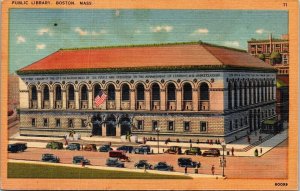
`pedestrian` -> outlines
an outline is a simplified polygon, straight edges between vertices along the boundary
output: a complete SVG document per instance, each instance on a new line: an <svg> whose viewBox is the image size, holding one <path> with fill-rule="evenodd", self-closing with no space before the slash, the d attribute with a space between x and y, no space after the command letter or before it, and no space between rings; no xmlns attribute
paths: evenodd
<svg viewBox="0 0 300 191"><path fill-rule="evenodd" d="M260 148L260 154L262 154L262 148Z"/></svg>
<svg viewBox="0 0 300 191"><path fill-rule="evenodd" d="M199 144L199 139L197 139L197 144Z"/></svg>
<svg viewBox="0 0 300 191"><path fill-rule="evenodd" d="M234 156L234 147L232 147L231 152L232 152L232 156Z"/></svg>
<svg viewBox="0 0 300 191"><path fill-rule="evenodd" d="M258 156L258 151L259 150L255 149L254 154L257 158Z"/></svg>
<svg viewBox="0 0 300 191"><path fill-rule="evenodd" d="M189 143L192 143L192 140L190 138Z"/></svg>
<svg viewBox="0 0 300 191"><path fill-rule="evenodd" d="M85 167L85 164L83 160L81 162L82 167Z"/></svg>
<svg viewBox="0 0 300 191"><path fill-rule="evenodd" d="M110 141L109 144L110 148L112 144Z"/></svg>
<svg viewBox="0 0 300 191"><path fill-rule="evenodd" d="M81 146L81 150L85 149L83 147L83 143Z"/></svg>
<svg viewBox="0 0 300 191"><path fill-rule="evenodd" d="M187 174L187 166L185 166L185 174Z"/></svg>
<svg viewBox="0 0 300 191"><path fill-rule="evenodd" d="M260 134L259 139L259 141L262 142L262 136Z"/></svg>
<svg viewBox="0 0 300 191"><path fill-rule="evenodd" d="M147 168L145 163L144 168L144 173L148 172L147 171L146 172Z"/></svg>
<svg viewBox="0 0 300 191"><path fill-rule="evenodd" d="M248 137L248 143L250 144L251 143L251 139L249 135L248 135L247 139Z"/></svg>
<svg viewBox="0 0 300 191"><path fill-rule="evenodd" d="M211 168L212 175L216 174L215 173L215 168L213 164Z"/></svg>

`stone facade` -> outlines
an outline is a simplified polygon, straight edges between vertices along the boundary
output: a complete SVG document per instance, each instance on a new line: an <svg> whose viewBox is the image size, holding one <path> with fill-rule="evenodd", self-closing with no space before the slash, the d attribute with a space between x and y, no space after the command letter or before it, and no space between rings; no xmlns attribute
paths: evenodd
<svg viewBox="0 0 300 191"><path fill-rule="evenodd" d="M182 140L205 141L209 139L216 139L230 141L246 135L247 131L258 130L262 121L275 116L275 88L276 73L262 70L250 71L209 70L203 71L199 70L192 72L188 71L148 72L132 72L120 73L114 72L102 73L54 74L34 74L20 75L19 87L20 91L20 111L21 117L20 130L22 135L56 136L62 136L72 130L80 132L83 137L92 134L102 136L118 136L130 133L145 137L156 137L158 127L161 139ZM99 108L94 103L94 99L102 91L109 96Z"/></svg>

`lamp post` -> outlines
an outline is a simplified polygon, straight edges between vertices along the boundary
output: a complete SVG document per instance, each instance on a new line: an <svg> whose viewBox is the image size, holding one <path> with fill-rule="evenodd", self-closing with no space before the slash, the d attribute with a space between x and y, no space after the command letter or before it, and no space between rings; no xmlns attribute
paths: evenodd
<svg viewBox="0 0 300 191"><path fill-rule="evenodd" d="M158 151L158 155L159 153L159 138L160 128L158 127L156 127L155 130L157 134L157 141Z"/></svg>
<svg viewBox="0 0 300 191"><path fill-rule="evenodd" d="M223 149L223 157L221 161L220 159L220 164L223 169L223 171L222 176L225 177L225 173L224 172L226 165L225 153L226 145L225 141L224 140L221 144L221 145Z"/></svg>

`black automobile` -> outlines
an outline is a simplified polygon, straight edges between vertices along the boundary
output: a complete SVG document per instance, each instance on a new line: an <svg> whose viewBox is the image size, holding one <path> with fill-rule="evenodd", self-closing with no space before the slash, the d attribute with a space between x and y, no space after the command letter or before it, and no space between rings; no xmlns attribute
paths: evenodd
<svg viewBox="0 0 300 191"><path fill-rule="evenodd" d="M59 157L56 156L52 154L50 154L46 153L48 154L43 154L42 157L42 161L45 162L59 163L60 161Z"/></svg>
<svg viewBox="0 0 300 191"><path fill-rule="evenodd" d="M133 149L133 146L127 146L123 145L123 146L117 148L117 150L121 150L127 152L132 153Z"/></svg>
<svg viewBox="0 0 300 191"><path fill-rule="evenodd" d="M202 156L212 156L219 157L220 156L220 152L219 149L213 148L212 148L208 150L203 152Z"/></svg>
<svg viewBox="0 0 300 191"><path fill-rule="evenodd" d="M134 167L140 169L145 169L146 166L146 169L153 169L153 167L149 162L148 164L147 160L139 160L139 162L135 163Z"/></svg>
<svg viewBox="0 0 300 191"><path fill-rule="evenodd" d="M200 162L191 161L193 160L190 158L178 158L178 165L181 167L195 168L197 167L198 169L201 165Z"/></svg>
<svg viewBox="0 0 300 191"><path fill-rule="evenodd" d="M154 166L154 170L165 171L173 171L173 166L169 165L165 162L160 162Z"/></svg>
<svg viewBox="0 0 300 191"><path fill-rule="evenodd" d="M109 146L111 145L104 145L100 146L98 150L100 151L98 152L108 152L112 150L114 150Z"/></svg>
<svg viewBox="0 0 300 191"><path fill-rule="evenodd" d="M80 150L80 144L78 143L71 143L65 148L68 150Z"/></svg>
<svg viewBox="0 0 300 191"><path fill-rule="evenodd" d="M134 148L133 152L136 154L141 154L150 153L151 151L149 150L151 150L150 146L144 145L142 146L140 146L136 148Z"/></svg>
<svg viewBox="0 0 300 191"><path fill-rule="evenodd" d="M111 157L106 160L106 165L110 167L115 167L124 168L124 166L125 168L124 163L121 162L117 159L119 158L113 158Z"/></svg>
<svg viewBox="0 0 300 191"><path fill-rule="evenodd" d="M27 144L25 143L15 143L13 144L8 144L8 152L16 153L17 152L24 152L27 148Z"/></svg>
<svg viewBox="0 0 300 191"><path fill-rule="evenodd" d="M90 163L91 162L87 159L86 159L82 156L74 156L73 158L73 162L72 160L73 164L82 164L83 163L85 165L89 165Z"/></svg>

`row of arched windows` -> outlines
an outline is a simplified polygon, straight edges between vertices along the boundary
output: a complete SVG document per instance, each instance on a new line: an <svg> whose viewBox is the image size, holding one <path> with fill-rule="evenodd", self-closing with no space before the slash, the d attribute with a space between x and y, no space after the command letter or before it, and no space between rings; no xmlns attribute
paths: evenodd
<svg viewBox="0 0 300 191"><path fill-rule="evenodd" d="M116 101L116 89L113 84L109 84L106 90L101 90L100 84L94 84L92 92L93 99L103 91L107 94L107 101ZM172 108L166 107L169 109L173 110L176 108L172 102L176 102L177 95L176 94L177 89L174 83L168 83L166 87L166 100L168 105L174 107ZM208 102L210 98L209 97L209 87L207 83L203 82L199 86L197 91L199 104L204 101ZM150 88L150 100L154 103L150 104L154 107L155 103L161 101L161 89L158 83L153 83ZM66 94L67 108L75 108L75 90L74 85L68 84L66 87ZM193 91L192 87L190 83L185 83L182 88L182 102L193 102ZM79 87L79 99L81 103L80 108L85 108L89 99L89 93L87 85L84 84ZM62 94L62 86L58 84L54 86L54 108L60 108L63 97ZM145 89L144 84L138 83L135 88L135 99L137 102L141 102L145 101ZM120 89L120 97L122 102L129 102L131 97L130 96L130 88L128 84L124 83ZM42 101L42 108L47 108L49 104L49 85L44 84L41 89L42 95L41 97ZM30 107L33 108L37 108L36 102L38 97L37 92L37 88L35 85L31 85L29 88L30 93L29 100L31 102ZM190 106L183 109L191 110L192 105L187 105ZM135 109L141 109L140 107ZM207 106L206 110L209 108Z"/></svg>

